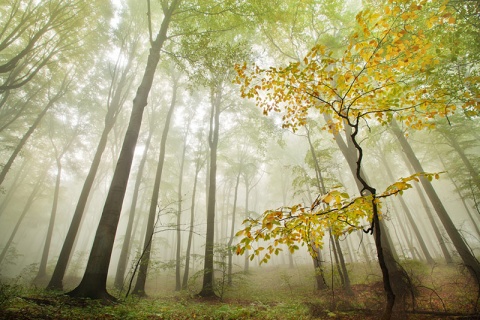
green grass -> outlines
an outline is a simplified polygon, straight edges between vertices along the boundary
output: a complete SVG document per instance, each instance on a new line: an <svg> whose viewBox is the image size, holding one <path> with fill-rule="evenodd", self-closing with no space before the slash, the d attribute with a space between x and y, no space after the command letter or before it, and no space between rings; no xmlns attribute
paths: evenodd
<svg viewBox="0 0 480 320"><path fill-rule="evenodd" d="M148 282L147 291L149 298L143 299L130 297L116 304L104 305L99 301L72 299L59 293L54 293L14 283L0 285L0 319L205 319L373 319L377 319L383 306L383 291L377 268L368 268L363 265L348 265L355 295L349 297L340 289L334 271L326 270L327 281L331 284L332 278L335 288L320 292L315 290L313 270L311 266L303 266L292 269L285 266L267 266L260 268L255 268L247 275L237 276L233 286L227 288L223 300L202 299L196 296L200 286L201 276L191 283L188 291L174 292L173 274L164 272L151 276ZM432 269L410 261L406 266L406 270L414 276L419 292L417 299L417 309L445 312L467 313L472 311L475 304L475 288L468 282L468 278L456 268L441 266ZM409 314L409 319L429 319L426 315L417 316Z"/></svg>

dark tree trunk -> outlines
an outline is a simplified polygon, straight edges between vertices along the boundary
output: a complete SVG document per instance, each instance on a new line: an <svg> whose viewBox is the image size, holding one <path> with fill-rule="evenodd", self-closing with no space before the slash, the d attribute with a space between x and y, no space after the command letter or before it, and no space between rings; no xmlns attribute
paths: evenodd
<svg viewBox="0 0 480 320"><path fill-rule="evenodd" d="M122 74L115 91L114 88L115 76L112 80L111 87L111 91L114 91L111 101L108 101L107 112L104 121L104 127L101 135L88 173L83 186L65 239L51 279L46 289L59 290L63 290L63 279L73 250L76 237L80 228L81 223L89 197L101 160L102 156L107 144L108 136L114 125L120 110L123 106L125 93L124 89L127 85L127 76L134 56L135 50L131 51L128 62ZM117 71L118 65L115 68L115 72Z"/></svg>
<svg viewBox="0 0 480 320"><path fill-rule="evenodd" d="M165 14L161 27L156 39L151 44L150 52L142 81L133 100L133 106L129 123L109 190L102 214L88 261L85 273L78 287L69 293L70 296L97 299L114 299L106 290L107 275L117 227L126 190L129 175L133 159L135 147L138 139L144 109L147 104L147 99L152 86L153 80L160 57L160 52L167 37L167 31L173 12L181 0L173 1L173 3Z"/></svg>

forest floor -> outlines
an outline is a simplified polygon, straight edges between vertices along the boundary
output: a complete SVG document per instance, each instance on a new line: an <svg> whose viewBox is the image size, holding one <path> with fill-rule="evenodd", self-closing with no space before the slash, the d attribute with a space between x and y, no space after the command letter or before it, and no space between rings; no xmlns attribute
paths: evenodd
<svg viewBox="0 0 480 320"><path fill-rule="evenodd" d="M384 305L383 286L377 269L363 265L349 265L353 295L341 290L335 273L326 271L325 277L330 286L333 280L334 288L320 291L314 289L314 276L310 266L290 268L286 266L267 266L253 269L247 274L239 273L234 276L232 286L222 286L222 272L217 283L221 299L205 299L197 297L195 293L199 291L201 277L189 283L189 290L174 293L174 275L170 272L160 272L148 282L148 298L129 297L114 304L103 304L99 301L73 299L59 293L55 293L14 283L0 285L0 319L211 319L368 319L379 319ZM413 262L403 265L410 276L415 298L414 308L411 296L404 299L404 304L395 312L394 319L480 319L479 294L474 284L461 268L441 266L429 267ZM118 298L126 293L112 291Z"/></svg>

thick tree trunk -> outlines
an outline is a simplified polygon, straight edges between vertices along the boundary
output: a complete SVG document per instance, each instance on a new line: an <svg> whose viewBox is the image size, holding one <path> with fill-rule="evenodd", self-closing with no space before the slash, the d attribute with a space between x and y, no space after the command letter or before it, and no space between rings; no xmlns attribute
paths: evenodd
<svg viewBox="0 0 480 320"><path fill-rule="evenodd" d="M475 281L480 282L480 264L468 247L453 223L436 192L430 182L425 178L421 176L420 181L435 210L452 242L460 256L463 262L475 280ZM410 145L404 136L402 131L395 122L392 122L391 128L401 145L406 155L416 172L424 172L424 171L419 161Z"/></svg>
<svg viewBox="0 0 480 320"><path fill-rule="evenodd" d="M119 111L123 104L123 98L124 94L123 90L126 85L128 73L131 65L135 50L133 50L126 66L122 73L121 78L111 100L108 103L108 110L104 122L104 127L101 135L88 173L85 180L65 239L51 279L46 289L57 290L63 290L63 279L73 250L76 237L80 228L81 223L93 184L101 161L102 156L108 141L108 136L116 121ZM115 79L112 79L111 89L113 89Z"/></svg>
<svg viewBox="0 0 480 320"><path fill-rule="evenodd" d="M146 296L145 289L146 280L151 253L151 248L155 231L155 222L157 215L157 209L160 186L164 164L166 149L166 143L174 110L176 105L176 98L178 87L178 78L174 78L172 91L172 95L162 134L155 178L150 205L147 227L143 243L143 250L138 274L135 286L132 293L139 296Z"/></svg>
<svg viewBox="0 0 480 320"><path fill-rule="evenodd" d="M143 115L144 108L147 104L147 99L152 86L153 80L160 57L160 52L167 37L167 31L173 12L181 0L178 0L173 2L168 12L166 12L159 32L150 50L144 75L133 102L133 106L129 123L109 190L105 204L88 261L86 270L79 286L69 293L70 296L97 299L114 299L106 290L107 275L117 227L125 194L134 154L135 147L137 142Z"/></svg>

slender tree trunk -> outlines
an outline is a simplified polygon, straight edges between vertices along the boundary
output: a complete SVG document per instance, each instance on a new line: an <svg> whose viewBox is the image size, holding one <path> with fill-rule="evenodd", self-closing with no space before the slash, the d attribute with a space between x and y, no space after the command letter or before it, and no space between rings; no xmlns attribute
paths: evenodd
<svg viewBox="0 0 480 320"><path fill-rule="evenodd" d="M468 247L459 233L430 182L423 177L420 177L420 181L425 191L436 211L445 229L457 251L462 259L463 262L477 283L480 283L480 264ZM424 171L419 161L410 145L404 136L402 131L395 122L392 122L391 128L401 145L406 155L416 172L424 172Z"/></svg>
<svg viewBox="0 0 480 320"><path fill-rule="evenodd" d="M178 87L178 80L180 79L174 77L172 92L172 96L165 122L164 128L162 134L155 178L150 205L147 227L143 243L144 244L143 251L136 283L132 293L141 296L146 296L145 289L146 280L151 253L151 248L153 240L155 222L157 214L157 209L160 187L166 151L166 143L174 110L176 105L176 98Z"/></svg>
<svg viewBox="0 0 480 320"><path fill-rule="evenodd" d="M195 207L196 191L197 187L198 177L201 167L201 162L200 158L197 158L196 162L194 182L193 185L192 197L190 213L190 217L189 234L187 242L186 256L185 265L184 275L183 276L182 289L187 289L188 279L189 279L190 257L192 244L194 228Z"/></svg>
<svg viewBox="0 0 480 320"><path fill-rule="evenodd" d="M174 0L165 15L159 32L155 40L151 43L151 47L146 66L144 75L133 102L133 106L129 124L115 170L97 231L87 265L85 273L79 286L69 293L71 296L98 299L114 299L106 290L107 275L117 227L126 190L129 175L133 159L135 147L138 139L144 109L147 104L147 99L152 86L153 80L160 57L160 52L167 37L167 31L172 15L181 0Z"/></svg>
<svg viewBox="0 0 480 320"><path fill-rule="evenodd" d="M244 177L245 185L245 215L244 217L246 220L249 216L249 202L250 186L247 175L246 173ZM249 270L249 252L250 251L246 250L244 256L245 254L244 263L244 268L243 272L248 274Z"/></svg>
<svg viewBox="0 0 480 320"><path fill-rule="evenodd" d="M327 193L319 162L317 158L315 150L312 142L309 127L305 126L307 134L307 139L314 164L315 171L316 177L317 188L321 195L325 195ZM316 247L314 242L312 240L311 245L313 250L317 255L316 257L312 257L314 265L316 278L317 286L319 290L327 288L326 283L323 272L322 261L320 256L321 252L320 248Z"/></svg>
<svg viewBox="0 0 480 320"><path fill-rule="evenodd" d="M115 276L115 281L114 283L116 288L119 289L123 288L124 282L124 278L127 266L128 259L130 252L130 246L132 237L132 233L134 218L135 217L137 201L147 158L148 149L149 149L151 140L154 130L153 131L153 124L150 128L147 139L145 143L145 147L139 165L132 198L130 209L128 215L128 220L124 238Z"/></svg>
<svg viewBox="0 0 480 320"><path fill-rule="evenodd" d="M204 260L204 275L202 288L199 295L203 297L212 297L216 296L214 289L214 261L215 217L216 193L217 152L219 136L220 114L220 107L222 99L222 90L221 85L211 86L211 102L212 106L210 122L209 142L210 154L209 184L208 191L207 216L207 223L206 238Z"/></svg>
<svg viewBox="0 0 480 320"><path fill-rule="evenodd" d="M228 285L232 286L232 276L233 264L232 260L233 252L232 245L235 233L235 228L236 210L238 194L238 190L240 179L241 172L239 171L237 175L236 180L234 194L234 198L232 214L232 223L230 233L230 237L227 245L228 255Z"/></svg>
<svg viewBox="0 0 480 320"><path fill-rule="evenodd" d="M36 277L33 282L38 281L47 276L46 270L49 252L51 244L51 241L53 233L53 229L56 217L59 196L62 168L61 162L61 158L56 158L57 166L57 173L52 206L51 214L45 242L41 260L38 272Z"/></svg>
<svg viewBox="0 0 480 320"><path fill-rule="evenodd" d="M175 290L180 291L182 287L181 278L181 224L182 202L182 188L184 165L185 161L185 157L187 145L188 126L184 136L184 141L180 163L180 168L178 186L178 207L177 214L176 237L176 264L175 268L176 278L176 286Z"/></svg>

